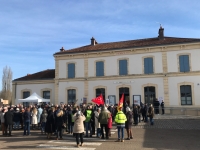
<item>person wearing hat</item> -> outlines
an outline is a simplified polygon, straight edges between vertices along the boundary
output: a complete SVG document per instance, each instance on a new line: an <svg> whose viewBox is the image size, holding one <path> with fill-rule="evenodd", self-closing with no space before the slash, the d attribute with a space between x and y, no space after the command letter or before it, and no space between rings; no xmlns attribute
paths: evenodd
<svg viewBox="0 0 200 150"><path fill-rule="evenodd" d="M83 137L84 129L84 125L83 121L84 122L86 118L81 112L82 111L76 111L78 112L73 115L74 125L73 132L75 135L76 139L77 147L83 146ZM81 143L79 146L79 139L80 138Z"/></svg>
<svg viewBox="0 0 200 150"><path fill-rule="evenodd" d="M126 116L124 113L123 114L122 107L120 107L118 112L115 117L115 121L117 125L118 133L118 138L117 142L124 142L124 131L125 123L127 120ZM121 135L120 137L120 133L121 131Z"/></svg>

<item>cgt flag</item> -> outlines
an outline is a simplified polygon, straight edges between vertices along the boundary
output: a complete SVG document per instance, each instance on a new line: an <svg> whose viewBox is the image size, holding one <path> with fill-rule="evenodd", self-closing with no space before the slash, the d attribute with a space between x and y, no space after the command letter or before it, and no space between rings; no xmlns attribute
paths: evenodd
<svg viewBox="0 0 200 150"><path fill-rule="evenodd" d="M92 102L93 102L99 106L100 104L104 104L104 102L102 94L101 95L93 99L92 98Z"/></svg>
<svg viewBox="0 0 200 150"><path fill-rule="evenodd" d="M124 97L124 93L123 93L120 100L118 104L118 107L117 108L119 112L119 108L123 107Z"/></svg>

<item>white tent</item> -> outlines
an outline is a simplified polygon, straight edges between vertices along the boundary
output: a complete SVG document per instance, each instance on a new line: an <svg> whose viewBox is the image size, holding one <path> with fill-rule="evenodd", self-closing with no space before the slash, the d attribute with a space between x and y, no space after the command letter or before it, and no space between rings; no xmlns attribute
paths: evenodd
<svg viewBox="0 0 200 150"><path fill-rule="evenodd" d="M44 99L35 93L32 94L32 95L24 99L18 99L19 102L32 102L36 103L45 102L50 102L50 99Z"/></svg>

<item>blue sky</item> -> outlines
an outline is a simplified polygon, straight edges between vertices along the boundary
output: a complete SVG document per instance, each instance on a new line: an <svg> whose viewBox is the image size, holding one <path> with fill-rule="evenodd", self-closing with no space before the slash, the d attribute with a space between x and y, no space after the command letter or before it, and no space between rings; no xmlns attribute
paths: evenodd
<svg viewBox="0 0 200 150"><path fill-rule="evenodd" d="M158 36L159 22L165 29L165 36L195 38L200 38L200 1L198 0L144 0L47 0L8 0L0 0L0 59L0 75L2 77L3 67L10 66L13 72L13 79L44 70L55 68L53 54L58 51L62 46L66 49L74 48L85 45L90 44L90 40L92 36L100 43L156 37Z"/></svg>

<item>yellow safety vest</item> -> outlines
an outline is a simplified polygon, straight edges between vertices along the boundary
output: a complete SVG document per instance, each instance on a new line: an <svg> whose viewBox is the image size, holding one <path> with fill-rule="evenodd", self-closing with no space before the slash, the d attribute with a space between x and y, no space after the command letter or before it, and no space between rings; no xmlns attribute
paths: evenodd
<svg viewBox="0 0 200 150"><path fill-rule="evenodd" d="M127 120L126 116L125 115L122 111L119 111L116 116L115 118L115 122L121 124L125 123Z"/></svg>

